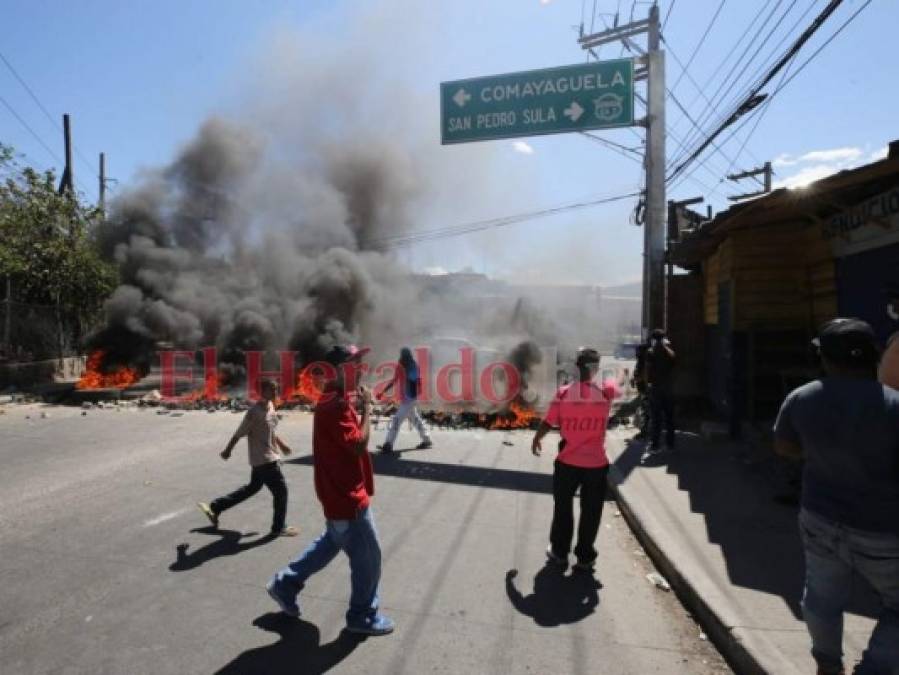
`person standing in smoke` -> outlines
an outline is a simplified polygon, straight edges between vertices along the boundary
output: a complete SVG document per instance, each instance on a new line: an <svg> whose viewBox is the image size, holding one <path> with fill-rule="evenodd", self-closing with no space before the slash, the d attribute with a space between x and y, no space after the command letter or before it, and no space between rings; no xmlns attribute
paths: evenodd
<svg viewBox="0 0 899 675"><path fill-rule="evenodd" d="M562 434L553 474L553 489L554 509L550 535L550 544L546 552L549 563L566 570L574 531L573 498L579 488L581 509L574 552L577 559L574 570L593 572L597 555L594 545L598 532L607 486L609 463L605 449L605 434L612 401L617 396L617 388L613 379L600 385L594 382L599 366L599 355L595 349L582 347L577 354L578 382L560 387L532 441L532 453L538 457L542 451L541 441L550 430L557 427Z"/></svg>
<svg viewBox="0 0 899 675"><path fill-rule="evenodd" d="M386 440L380 448L384 453L393 453L393 446L402 424L409 417L422 439L415 449L424 450L432 447L432 442L417 407L417 402L421 387L421 378L419 369L410 348L402 347L395 379L385 390L384 395L390 388L394 388L394 396L399 402L399 406L389 425Z"/></svg>
<svg viewBox="0 0 899 675"><path fill-rule="evenodd" d="M371 506L374 487L372 464L367 448L370 436L371 392L365 387L357 387L362 404L361 420L350 400L357 395L354 368L368 350L337 345L324 358L335 370L334 379L327 384L315 409L313 423L313 461L315 489L322 506L326 522L324 531L301 555L275 574L265 588L285 614L295 617L301 615L297 597L310 577L324 568L342 551L349 557L351 592L346 619L348 632L369 635L386 635L394 630L394 621L379 613L378 591L381 574L381 551Z"/></svg>
<svg viewBox="0 0 899 675"><path fill-rule="evenodd" d="M288 488L280 466L282 455L290 455L292 451L274 432L278 421L273 402L277 397L279 385L276 381L267 379L262 382L260 388L261 399L247 411L240 425L221 454L222 460L228 460L234 447L242 437L247 436L249 462L252 468L250 482L231 493L208 503L200 501L197 505L214 526L218 527L220 513L237 505L259 492L264 484L273 495L274 509L271 536L297 536L297 529L285 524L288 495Z"/></svg>

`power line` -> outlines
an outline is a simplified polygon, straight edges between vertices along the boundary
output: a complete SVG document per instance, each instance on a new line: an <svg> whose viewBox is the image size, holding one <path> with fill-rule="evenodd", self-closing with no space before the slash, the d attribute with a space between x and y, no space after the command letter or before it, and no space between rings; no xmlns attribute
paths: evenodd
<svg viewBox="0 0 899 675"><path fill-rule="evenodd" d="M688 70L710 32L727 1L728 0L722 0L707 27L697 43L685 65L681 64L682 70L681 74L670 89L675 90L682 79ZM671 46L665 41L666 46ZM664 42L664 34L662 38ZM663 27L663 34L664 32L664 25Z"/></svg>
<svg viewBox="0 0 899 675"><path fill-rule="evenodd" d="M732 90L738 90L737 95L733 97L723 106L725 110L729 110L733 106L745 99L746 92L753 89L756 75L751 76L745 83L748 83L748 87L743 89L737 85L749 68L759 55L764 47L773 36L785 19L795 6L798 0L793 0L774 25L768 32L764 40L760 43L751 57L745 63L742 68L733 80ZM771 51L776 54L775 50Z"/></svg>
<svg viewBox="0 0 899 675"><path fill-rule="evenodd" d="M668 21L671 15L677 0L671 0L669 7L662 25L662 32L666 29Z"/></svg>
<svg viewBox="0 0 899 675"><path fill-rule="evenodd" d="M2 96L0 96L0 101L9 111L23 126L32 136L56 161L61 162L61 159L34 130Z"/></svg>
<svg viewBox="0 0 899 675"><path fill-rule="evenodd" d="M678 145L678 149L685 151L685 142L677 137L672 128L669 128L666 124L666 134L672 138ZM704 183L695 178L693 181L702 187L707 191L711 189ZM704 166L714 179L718 180L721 178L711 170ZM642 137L631 127L627 128L638 138L642 141ZM640 95L635 93L637 99L646 106L646 101ZM625 43L624 47L629 51L632 51L631 46ZM604 24L608 30L608 25L604 20ZM668 91L669 94L673 96L672 92ZM725 161L729 158L725 157ZM664 40L663 36L660 37Z"/></svg>
<svg viewBox="0 0 899 675"><path fill-rule="evenodd" d="M755 25L761 18L773 0L766 0L765 4L760 9L728 53L715 69L710 77L706 81L706 85L697 88L701 93L689 104L688 108L692 109L701 96L705 97L709 102L716 97L729 77L730 73L725 77L713 96L709 99L704 92L710 89L717 76L730 60L742 43L745 38L747 38ZM756 36L751 39L744 50L743 55L748 51L758 34L756 32ZM673 159L671 164L678 164L686 154ZM704 124L711 115L706 116L704 115L700 117L700 124ZM692 144L693 139L693 134L689 132L688 137ZM739 62L739 60L742 56L737 59L734 69Z"/></svg>
<svg viewBox="0 0 899 675"><path fill-rule="evenodd" d="M58 131L63 131L57 119L47 110L36 94L4 55L0 52L0 58L13 75L26 91L45 116ZM89 170L93 174L97 174L90 161L86 159L74 143L73 148L76 154Z"/></svg>
<svg viewBox="0 0 899 675"><path fill-rule="evenodd" d="M787 80L781 83L769 97L769 99L775 95L792 81L795 77L799 75L814 58L835 39L837 35L841 32L866 8L870 5L872 0L866 0L860 8L854 13L803 63L799 67Z"/></svg>
<svg viewBox="0 0 899 675"><path fill-rule="evenodd" d="M772 51L772 57L768 59L754 72L749 81L754 83L758 82L765 69L769 67L772 61L777 58L777 54L784 44L794 32L797 26L801 24L814 7L813 1L803 12L790 28L786 32ZM756 123L745 138L732 163L728 167L724 173L729 173L733 167L735 162L739 160L746 148L747 144L767 112L769 99L763 105L763 110L761 110L756 120ZM739 127L722 143L725 145L730 142L745 125L740 123ZM715 188L709 196L716 195L724 181L719 181ZM749 151L749 155L758 163L762 162L755 154ZM669 44L669 50L677 61L677 56L671 49ZM684 175L690 176L696 169ZM789 69L786 69L784 78L781 81L782 83L786 75ZM695 84L695 80L690 77L691 81ZM705 163L703 162L698 165L700 167ZM745 92L741 95L745 98ZM673 166L673 162L669 167Z"/></svg>
<svg viewBox="0 0 899 675"><path fill-rule="evenodd" d="M831 0L828 5L787 51L785 55L777 62L756 87L751 91L742 104L733 111L729 117L712 132L686 160L676 167L673 174L669 179L674 177L681 172L705 150L714 140L718 136L738 119L752 110L760 102L759 93L776 75L799 51L839 6L844 0ZM852 18L853 18L872 1L868 0Z"/></svg>
<svg viewBox="0 0 899 675"><path fill-rule="evenodd" d="M389 249L412 245L424 242L469 234L526 221L622 200L640 196L640 192L637 191L589 201L570 204L498 218L474 222L463 225L423 231L406 235L397 235L360 242L364 248Z"/></svg>
<svg viewBox="0 0 899 675"><path fill-rule="evenodd" d="M756 46L761 35L770 22L776 15L783 0L777 0L773 7L747 44L740 55L734 62L727 74L723 78L712 96L713 101L721 99L718 105L710 106L700 117L700 125L703 126L710 122L715 127L724 119L726 119L727 113L718 114L720 110L730 110L732 104L725 103L724 99L729 91L737 88L737 83L747 65L742 66L744 70L734 76L740 66L752 48ZM705 133L702 129L691 131L689 138L690 143L700 143ZM746 63L750 63L759 53L761 46L760 44ZM674 163L675 167L683 160L684 156L680 156Z"/></svg>
<svg viewBox="0 0 899 675"><path fill-rule="evenodd" d="M784 34L776 46L771 51L771 55L761 64L747 81L753 84L746 88L744 92L748 92L754 84L758 82L763 74L772 65L773 61L777 59L777 55L781 53L781 49L794 32L797 27L804 21L815 5L813 0L789 29Z"/></svg>
<svg viewBox="0 0 899 675"><path fill-rule="evenodd" d="M866 0L834 33L791 74L789 72L789 66L785 70L780 82L775 89L766 100L758 114L755 123L744 141L744 146L754 133L770 107L774 97L805 69L806 66L815 58L870 4L872 0ZM731 137L735 136L748 122L748 118L742 123L732 132Z"/></svg>
<svg viewBox="0 0 899 675"><path fill-rule="evenodd" d="M676 106L692 125L697 130L702 134L702 129L699 124L680 101L674 93L673 89L667 89L668 96L672 99ZM663 35L661 39L677 62L684 68L683 73L687 72L682 63ZM715 150L727 161L734 161L725 154L720 145L713 144ZM712 107L711 101L706 99L708 108ZM698 87L691 75L690 80Z"/></svg>
<svg viewBox="0 0 899 675"><path fill-rule="evenodd" d="M583 131L579 134L588 139L603 145L617 152L623 156L631 160L641 164L643 163L643 156L640 151L601 137Z"/></svg>

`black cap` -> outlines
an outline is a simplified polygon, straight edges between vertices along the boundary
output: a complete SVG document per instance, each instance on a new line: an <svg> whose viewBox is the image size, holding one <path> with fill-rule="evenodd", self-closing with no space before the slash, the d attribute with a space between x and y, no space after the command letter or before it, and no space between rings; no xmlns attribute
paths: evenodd
<svg viewBox="0 0 899 675"><path fill-rule="evenodd" d="M599 363L600 359L599 353L596 349L589 347L579 347L577 351L576 363L578 366L590 363Z"/></svg>
<svg viewBox="0 0 899 675"><path fill-rule="evenodd" d="M811 343L818 348L823 357L837 364L844 365L870 366L876 364L880 351L876 335L873 329L867 322L853 318L837 318L823 325L818 336Z"/></svg>
<svg viewBox="0 0 899 675"><path fill-rule="evenodd" d="M666 334L664 330L660 328L652 330L651 335L651 339L659 339L664 338Z"/></svg>
<svg viewBox="0 0 899 675"><path fill-rule="evenodd" d="M324 360L332 365L337 366L349 361L359 360L363 357L370 351L369 347L358 348L356 345L335 345L325 355Z"/></svg>

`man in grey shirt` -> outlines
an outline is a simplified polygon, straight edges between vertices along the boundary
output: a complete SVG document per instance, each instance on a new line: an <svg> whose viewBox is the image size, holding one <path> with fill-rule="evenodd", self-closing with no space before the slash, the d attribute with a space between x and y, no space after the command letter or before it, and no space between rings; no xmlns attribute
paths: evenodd
<svg viewBox="0 0 899 675"><path fill-rule="evenodd" d="M819 675L844 674L842 659L843 612L850 598L853 575L864 577L880 596L883 609L855 675L899 674L899 393L876 381L879 350L873 329L858 319L836 319L826 324L813 343L818 349L825 375L791 392L784 401L775 424L775 448L781 455L804 459L800 525L806 560L806 577L802 606Z"/></svg>
<svg viewBox="0 0 899 675"><path fill-rule="evenodd" d="M272 492L274 509L271 536L297 536L297 529L285 524L288 495L288 488L280 467L281 453L288 456L292 450L274 433L278 420L273 403L278 394L278 383L273 380L263 380L260 387L261 398L246 413L240 425L221 454L222 459L228 460L234 447L241 438L246 436L248 443L248 457L251 468L250 482L231 493L215 500L209 504L200 501L197 505L208 518L214 527L218 527L219 514L256 494L265 485Z"/></svg>

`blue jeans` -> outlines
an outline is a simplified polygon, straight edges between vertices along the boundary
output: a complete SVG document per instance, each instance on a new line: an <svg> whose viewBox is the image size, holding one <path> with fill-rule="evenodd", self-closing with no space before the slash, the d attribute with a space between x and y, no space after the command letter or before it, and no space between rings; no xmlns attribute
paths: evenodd
<svg viewBox="0 0 899 675"><path fill-rule="evenodd" d="M288 591L295 597L303 588L308 578L328 565L341 550L348 555L351 571L351 593L349 609L346 615L347 623L353 625L363 624L375 617L378 609L378 588L381 571L381 551L370 506L360 512L355 520L327 520L325 530L301 555L275 574L275 580L279 591L286 595Z"/></svg>
<svg viewBox="0 0 899 675"><path fill-rule="evenodd" d="M880 597L882 606L879 618L861 662L855 672L859 675L899 675L899 535L863 531L844 526L803 509L800 515L800 528L806 556L806 579L802 605L804 617L812 640L812 653L822 673L839 673L842 667L843 612L850 598L853 574L860 576L868 581Z"/></svg>

